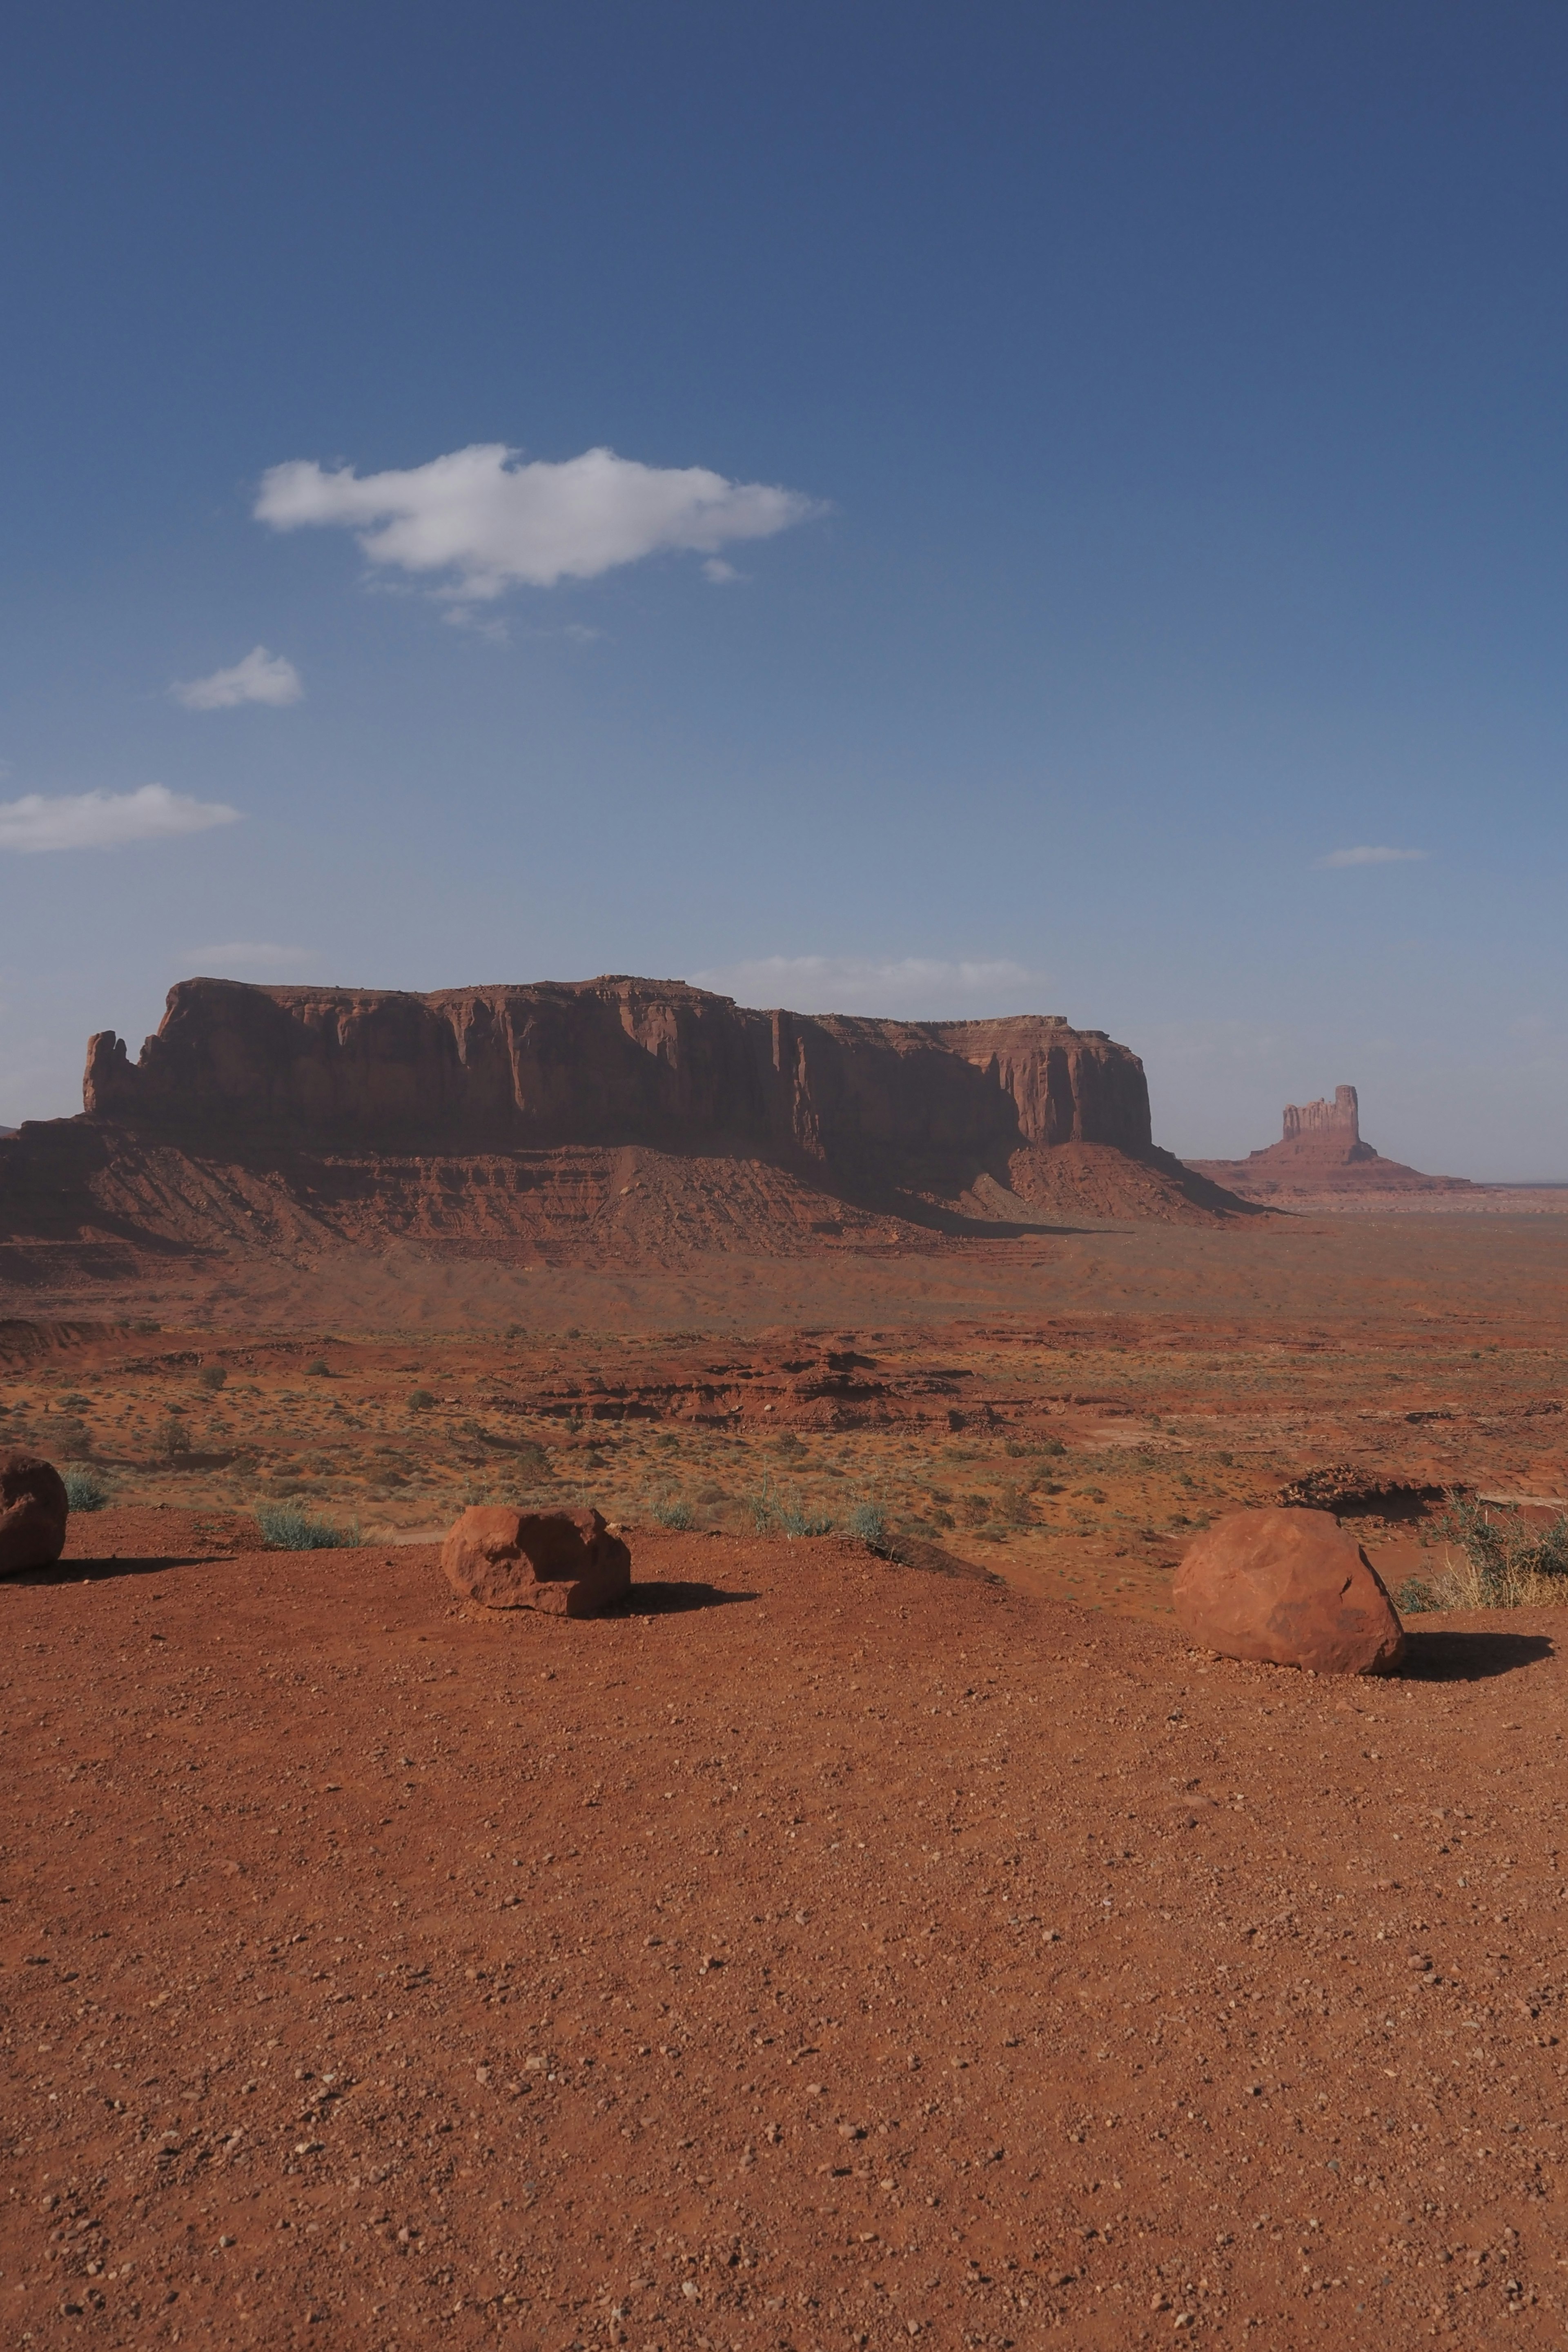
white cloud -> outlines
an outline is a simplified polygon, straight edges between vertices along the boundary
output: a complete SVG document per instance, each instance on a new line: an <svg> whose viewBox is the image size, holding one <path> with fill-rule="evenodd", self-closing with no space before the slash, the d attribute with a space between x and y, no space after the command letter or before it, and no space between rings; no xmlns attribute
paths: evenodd
<svg viewBox="0 0 1568 2352"><path fill-rule="evenodd" d="M780 1006L804 1012L851 1012L915 1018L963 1017L987 1006L1026 1011L1047 983L1047 975L1009 961L905 959L882 961L851 958L773 956L690 973L692 983L732 996L743 1003Z"/></svg>
<svg viewBox="0 0 1568 2352"><path fill-rule="evenodd" d="M34 793L0 805L0 850L24 852L116 847L136 841L179 836L240 821L240 813L223 803L205 803L153 782L126 793L91 793L51 798Z"/></svg>
<svg viewBox="0 0 1568 2352"><path fill-rule="evenodd" d="M1314 862L1321 868L1340 868L1398 863L1425 861L1429 854L1424 850L1383 846L1361 845L1337 850Z"/></svg>
<svg viewBox="0 0 1568 2352"><path fill-rule="evenodd" d="M302 680L293 664L286 656L271 655L264 646L258 645L234 667L217 671L200 680L176 683L170 690L174 698L191 710L207 710L230 708L251 702L282 708L300 701L303 693Z"/></svg>
<svg viewBox="0 0 1568 2352"><path fill-rule="evenodd" d="M329 471L311 460L276 465L264 475L254 514L279 530L325 523L353 527L370 562L416 573L449 573L438 593L464 601L492 600L515 584L551 586L566 578L587 579L662 550L693 551L712 557L726 543L772 535L824 509L818 502L780 487L733 482L704 467L655 468L596 446L568 461L521 461L520 452L496 444L469 446L415 467L358 478L350 467Z"/></svg>
<svg viewBox="0 0 1568 2352"><path fill-rule="evenodd" d="M314 949L271 942L231 942L182 950L182 961L211 976L220 976L231 967L276 970L302 967L321 961L321 951Z"/></svg>

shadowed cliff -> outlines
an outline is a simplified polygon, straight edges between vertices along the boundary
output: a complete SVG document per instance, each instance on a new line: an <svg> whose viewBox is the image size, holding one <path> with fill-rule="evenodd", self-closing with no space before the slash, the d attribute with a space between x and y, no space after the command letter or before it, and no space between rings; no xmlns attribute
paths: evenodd
<svg viewBox="0 0 1568 2352"><path fill-rule="evenodd" d="M779 1255L1040 1232L1053 1224L1133 1218L1192 1221L1256 1213L1152 1146L1142 1065L1113 1040L1046 1016L922 1024L749 1010L684 983L615 979L409 993L185 981L171 991L164 1020L134 1062L111 1031L90 1040L80 1118L28 1124L0 1146L0 1281L114 1280L155 1258L273 1256L300 1265L329 1253L407 1244L427 1252L561 1263L670 1262L713 1249Z"/></svg>
<svg viewBox="0 0 1568 2352"><path fill-rule="evenodd" d="M1152 1148L1147 1087L1139 1058L1098 1032L1079 1033L1050 1016L926 1024L752 1011L691 986L616 977L580 983L461 989L424 995L189 981L172 990L164 1020L134 1064L112 1032L91 1039L84 1088L86 1110L162 1135L452 1150L641 1142L661 1149L733 1145L845 1168L952 1156L984 1160L1022 1146L1095 1141L1137 1155Z"/></svg>

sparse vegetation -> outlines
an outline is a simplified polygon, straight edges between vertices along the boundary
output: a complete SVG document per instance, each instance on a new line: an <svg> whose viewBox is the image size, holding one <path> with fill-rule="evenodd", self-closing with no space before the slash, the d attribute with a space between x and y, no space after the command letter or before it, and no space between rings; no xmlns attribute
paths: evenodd
<svg viewBox="0 0 1568 2352"><path fill-rule="evenodd" d="M1436 1524L1435 1532L1443 1548L1442 1565L1430 1576L1406 1578L1394 1597L1402 1615L1560 1602L1568 1597L1568 1514L1543 1528L1529 1526L1516 1516L1500 1520L1478 1501L1450 1492L1446 1513Z"/></svg>
<svg viewBox="0 0 1568 2352"><path fill-rule="evenodd" d="M652 1515L658 1524L672 1530L689 1530L693 1523L692 1508L689 1502L679 1496L670 1496L655 1503Z"/></svg>
<svg viewBox="0 0 1568 2352"><path fill-rule="evenodd" d="M110 1500L111 1489L102 1475L92 1465L75 1463L67 1465L62 1475L70 1511L89 1513L103 1507Z"/></svg>
<svg viewBox="0 0 1568 2352"><path fill-rule="evenodd" d="M314 1517L295 1505L261 1502L256 1506L255 1516L265 1547L290 1552L357 1546L361 1538L357 1521L342 1528L323 1517Z"/></svg>
<svg viewBox="0 0 1568 2352"><path fill-rule="evenodd" d="M412 1412L424 1412L433 1408L437 1401L431 1392L421 1387L410 1391L407 1400L408 1409Z"/></svg>
<svg viewBox="0 0 1568 2352"><path fill-rule="evenodd" d="M879 1505L864 1500L854 1507L847 1521L847 1532L877 1551L885 1549L888 1540L888 1531L884 1516Z"/></svg>
<svg viewBox="0 0 1568 2352"><path fill-rule="evenodd" d="M197 1373L197 1385L215 1391L222 1389L226 1384L227 1377L226 1370L220 1366L204 1366Z"/></svg>
<svg viewBox="0 0 1568 2352"><path fill-rule="evenodd" d="M804 1506L798 1493L794 1493L778 1505L777 1524L780 1531L788 1537L816 1537L831 1532L833 1522L831 1516L813 1513Z"/></svg>

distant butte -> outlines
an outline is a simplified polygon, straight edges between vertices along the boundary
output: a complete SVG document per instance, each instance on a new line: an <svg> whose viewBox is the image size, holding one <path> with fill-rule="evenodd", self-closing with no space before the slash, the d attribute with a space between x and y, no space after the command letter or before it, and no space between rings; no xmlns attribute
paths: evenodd
<svg viewBox="0 0 1568 2352"><path fill-rule="evenodd" d="M1304 1105L1286 1105L1281 1139L1240 1161L1194 1160L1187 1164L1213 1181L1251 1202L1279 1206L1311 1200L1345 1202L1414 1194L1473 1193L1478 1188L1467 1179L1427 1175L1384 1157L1360 1137L1358 1092L1353 1086L1339 1085L1331 1102L1321 1098Z"/></svg>
<svg viewBox="0 0 1568 2352"><path fill-rule="evenodd" d="M1206 1221L1258 1213L1153 1145L1142 1063L1124 1045L1048 1015L921 1024L752 1010L687 984L615 976L582 982L487 986L418 993L187 981L171 990L163 1024L134 1061L112 1031L90 1040L80 1118L27 1124L0 1145L0 1281L37 1282L49 1269L111 1280L158 1257L274 1256L302 1265L322 1252L411 1244L425 1254L577 1265L658 1262L714 1250L812 1255L837 1246L1037 1233L1058 1219Z"/></svg>

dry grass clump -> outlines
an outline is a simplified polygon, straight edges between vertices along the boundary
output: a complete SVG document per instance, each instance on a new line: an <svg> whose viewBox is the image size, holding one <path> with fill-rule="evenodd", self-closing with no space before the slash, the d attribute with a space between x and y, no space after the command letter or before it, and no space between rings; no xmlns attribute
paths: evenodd
<svg viewBox="0 0 1568 2352"><path fill-rule="evenodd" d="M1407 1579L1394 1598L1404 1615L1438 1611L1462 1611L1561 1603L1568 1600L1568 1514L1543 1528L1529 1526L1516 1516L1497 1519L1484 1505L1450 1493L1447 1511L1436 1526L1444 1545L1440 1566L1432 1574Z"/></svg>

